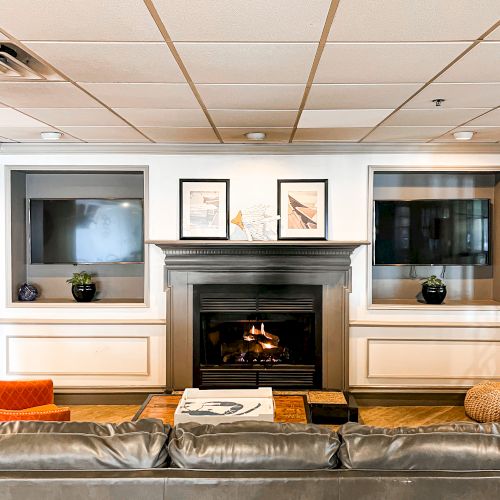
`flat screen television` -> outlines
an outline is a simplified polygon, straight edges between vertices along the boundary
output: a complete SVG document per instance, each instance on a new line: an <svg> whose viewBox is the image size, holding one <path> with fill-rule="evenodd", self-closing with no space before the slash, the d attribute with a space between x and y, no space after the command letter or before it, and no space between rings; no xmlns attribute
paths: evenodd
<svg viewBox="0 0 500 500"><path fill-rule="evenodd" d="M108 263L140 263L144 262L143 205L142 199L29 199L29 219L31 260L31 264L85 264Z"/></svg>
<svg viewBox="0 0 500 500"><path fill-rule="evenodd" d="M375 201L374 214L374 237L373 260L374 265L490 265L490 199L469 199L437 200L424 199L422 200L401 201L385 200Z"/></svg>

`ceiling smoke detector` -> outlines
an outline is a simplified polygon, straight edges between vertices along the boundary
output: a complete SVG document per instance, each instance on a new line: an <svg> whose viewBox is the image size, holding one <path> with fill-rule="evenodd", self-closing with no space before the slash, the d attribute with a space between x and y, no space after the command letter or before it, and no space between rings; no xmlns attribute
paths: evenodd
<svg viewBox="0 0 500 500"><path fill-rule="evenodd" d="M61 139L63 134L61 132L55 131L45 131L47 132L42 132L41 131L40 136L42 140L53 141L59 140Z"/></svg>
<svg viewBox="0 0 500 500"><path fill-rule="evenodd" d="M474 134L474 132L472 131L456 131L458 132L454 132L453 135L456 140L462 141L466 141L471 140Z"/></svg>
<svg viewBox="0 0 500 500"><path fill-rule="evenodd" d="M433 99L432 101L435 105L437 107L442 107L442 105L445 101L445 99L441 98L436 98L438 99Z"/></svg>
<svg viewBox="0 0 500 500"><path fill-rule="evenodd" d="M245 134L245 137L250 140L255 141L261 141L265 139L266 138L266 134L263 132L250 132Z"/></svg>

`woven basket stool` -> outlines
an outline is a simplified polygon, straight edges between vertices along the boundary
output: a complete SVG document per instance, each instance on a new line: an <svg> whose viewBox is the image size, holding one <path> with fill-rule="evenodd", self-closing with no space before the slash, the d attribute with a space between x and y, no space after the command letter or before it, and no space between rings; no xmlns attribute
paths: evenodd
<svg viewBox="0 0 500 500"><path fill-rule="evenodd" d="M500 382L489 381L481 383L473 387L467 392L464 403L465 413L471 418L479 422L500 422Z"/></svg>

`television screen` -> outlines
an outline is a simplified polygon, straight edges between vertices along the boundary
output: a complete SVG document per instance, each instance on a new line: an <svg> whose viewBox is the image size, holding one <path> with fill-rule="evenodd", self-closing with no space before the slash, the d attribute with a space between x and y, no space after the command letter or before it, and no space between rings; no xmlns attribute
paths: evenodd
<svg viewBox="0 0 500 500"><path fill-rule="evenodd" d="M457 199L450 200L375 201L374 228L374 265L488 265L490 261L489 237L489 199Z"/></svg>
<svg viewBox="0 0 500 500"><path fill-rule="evenodd" d="M30 216L31 264L119 263L144 262L143 211L143 203L141 199L30 199Z"/></svg>

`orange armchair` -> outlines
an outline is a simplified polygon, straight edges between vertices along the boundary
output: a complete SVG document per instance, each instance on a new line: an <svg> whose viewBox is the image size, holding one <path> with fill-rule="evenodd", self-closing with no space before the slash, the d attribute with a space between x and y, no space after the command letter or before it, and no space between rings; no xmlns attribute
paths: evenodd
<svg viewBox="0 0 500 500"><path fill-rule="evenodd" d="M0 381L0 421L23 420L62 421L70 421L70 409L66 407L59 407L54 404L53 385L52 380L34 380L32 381Z"/></svg>

